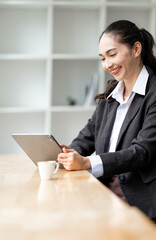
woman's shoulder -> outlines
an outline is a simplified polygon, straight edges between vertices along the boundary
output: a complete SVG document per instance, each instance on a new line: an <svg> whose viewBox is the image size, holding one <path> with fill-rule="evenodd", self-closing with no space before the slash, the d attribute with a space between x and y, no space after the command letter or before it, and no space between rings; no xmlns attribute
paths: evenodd
<svg viewBox="0 0 156 240"><path fill-rule="evenodd" d="M149 74L149 76L146 88L146 95L148 95L152 93L155 95L156 93L156 76L152 70L148 67L146 65L146 68Z"/></svg>

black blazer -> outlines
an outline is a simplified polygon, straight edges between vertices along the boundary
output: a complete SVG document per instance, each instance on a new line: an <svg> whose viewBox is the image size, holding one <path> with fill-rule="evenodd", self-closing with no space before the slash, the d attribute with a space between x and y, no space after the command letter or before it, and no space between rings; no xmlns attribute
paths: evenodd
<svg viewBox="0 0 156 240"><path fill-rule="evenodd" d="M70 146L84 156L90 156L95 150L97 155L100 155L104 168L104 175L99 180L106 184L109 178L115 175L118 175L119 183L128 203L139 208L151 218L156 218L156 77L148 67L149 77L147 84L145 97L136 93L121 128L117 144L116 152L108 153L109 143L111 133L115 118L117 108L119 104L115 99L107 100L103 99L99 100L97 107L91 118L75 139L73 141Z"/></svg>

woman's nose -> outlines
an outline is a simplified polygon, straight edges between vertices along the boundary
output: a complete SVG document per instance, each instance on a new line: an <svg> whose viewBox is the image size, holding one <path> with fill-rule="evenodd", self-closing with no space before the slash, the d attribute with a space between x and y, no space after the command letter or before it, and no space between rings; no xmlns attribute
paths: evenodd
<svg viewBox="0 0 156 240"><path fill-rule="evenodd" d="M106 59L105 64L104 63L105 67L104 65L105 70L109 70L112 66L113 65L112 61L109 60L111 59Z"/></svg>

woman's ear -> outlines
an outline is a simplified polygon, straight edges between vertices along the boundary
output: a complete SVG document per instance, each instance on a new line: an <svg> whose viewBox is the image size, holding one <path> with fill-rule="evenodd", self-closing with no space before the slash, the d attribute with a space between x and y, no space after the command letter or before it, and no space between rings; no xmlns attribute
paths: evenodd
<svg viewBox="0 0 156 240"><path fill-rule="evenodd" d="M137 56L141 55L142 47L141 43L138 41L136 42L135 42L134 46L133 50L134 48L134 53L135 57L139 57Z"/></svg>

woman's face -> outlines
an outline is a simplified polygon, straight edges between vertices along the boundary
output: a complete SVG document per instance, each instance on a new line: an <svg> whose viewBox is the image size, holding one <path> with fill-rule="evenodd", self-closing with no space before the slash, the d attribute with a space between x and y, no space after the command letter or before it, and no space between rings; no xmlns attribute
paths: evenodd
<svg viewBox="0 0 156 240"><path fill-rule="evenodd" d="M99 55L101 59L102 63L102 67L108 72L114 76L117 81L125 80L123 81L125 81L133 79L138 72L138 54L136 54L136 46L131 49L126 44L120 43L117 41L117 37L115 38L112 34L108 33L104 33L100 41L99 46Z"/></svg>

